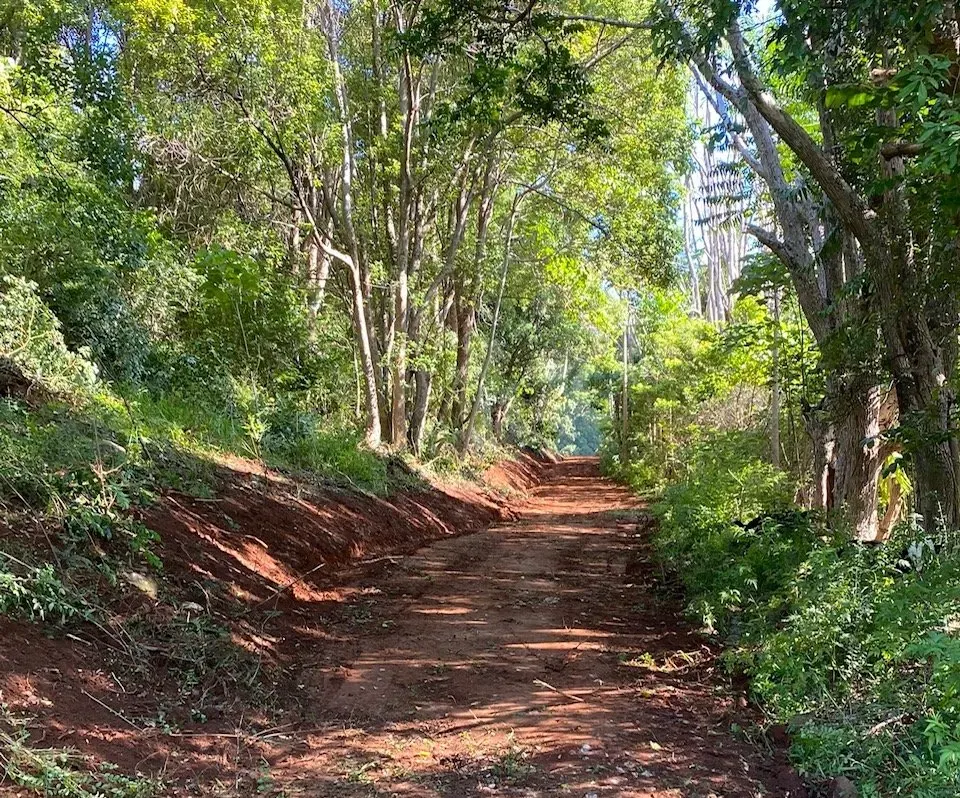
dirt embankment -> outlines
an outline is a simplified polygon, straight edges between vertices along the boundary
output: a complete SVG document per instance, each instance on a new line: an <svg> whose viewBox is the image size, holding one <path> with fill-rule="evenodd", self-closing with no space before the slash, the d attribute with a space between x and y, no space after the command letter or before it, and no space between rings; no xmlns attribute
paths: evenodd
<svg viewBox="0 0 960 798"><path fill-rule="evenodd" d="M431 542L468 533L513 519L524 492L537 483L549 458L523 453L488 470L483 482L419 483L385 498L359 492L311 487L246 463L220 470L216 495L208 500L170 492L142 514L146 524L161 534L162 574L129 574L130 582L103 594L105 619L58 631L0 618L0 731L29 732L31 746L74 748L90 762L113 762L126 772L161 773L177 786L176 795L188 784L209 786L230 769L236 782L226 794L248 794L239 774L257 770L259 758L248 745L240 758L238 742L272 727L281 716L286 727L301 720L297 683L302 670L321 657L331 668L351 657L356 641L336 628L362 628L368 622L366 592L348 584L355 576L389 569L395 560ZM0 781L0 794L21 794L9 781Z"/></svg>
<svg viewBox="0 0 960 798"><path fill-rule="evenodd" d="M298 601L315 600L335 567L379 555L408 553L440 538L472 532L495 523L514 519L518 498L539 482L548 457L523 452L486 470L481 484L466 481L421 483L386 497L343 490L313 489L274 473L232 473L224 480L216 498L209 500L171 494L144 515L146 523L162 535L161 556L171 570L185 576L230 585L233 592L244 601L260 601L282 588ZM205 596L196 594L194 600L201 604Z"/></svg>

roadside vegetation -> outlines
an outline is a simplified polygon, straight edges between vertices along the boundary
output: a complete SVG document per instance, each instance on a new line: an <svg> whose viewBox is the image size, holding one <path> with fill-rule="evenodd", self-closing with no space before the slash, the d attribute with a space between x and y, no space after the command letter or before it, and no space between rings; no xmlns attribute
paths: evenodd
<svg viewBox="0 0 960 798"><path fill-rule="evenodd" d="M729 669L748 676L751 693L766 714L773 740L788 741L794 761L812 784L835 795L944 797L960 794L960 575L957 568L957 283L956 170L948 150L955 134L956 19L954 7L922 2L887 10L856 1L837 4L778 3L769 16L749 4L666 3L656 15L657 41L668 59L691 67L690 112L699 131L686 184L682 276L675 288L635 297L630 331L622 338L623 374L604 446L605 467L650 499L659 522L656 549L686 589L691 616L724 645Z"/></svg>
<svg viewBox="0 0 960 798"><path fill-rule="evenodd" d="M954 795L958 789L957 736L958 645L956 631L960 610L960 580L950 534L927 532L916 515L903 515L880 544L858 541L838 512L810 509L810 452L800 419L803 383L782 373L782 448L776 467L770 449L771 343L776 332L782 354L799 344L798 327L788 316L775 325L762 303L741 294L730 321L721 327L688 317L681 294L660 295L639 318L638 349L644 353L632 364L635 378L627 464L621 464L617 436L608 437L607 467L649 498L660 526L655 538L658 553L685 586L691 616L726 645L724 660L731 672L749 675L751 694L765 711L774 741L788 737L795 763L816 784L844 776L864 795ZM891 495L910 495L905 470L890 468L879 485L887 504Z"/></svg>

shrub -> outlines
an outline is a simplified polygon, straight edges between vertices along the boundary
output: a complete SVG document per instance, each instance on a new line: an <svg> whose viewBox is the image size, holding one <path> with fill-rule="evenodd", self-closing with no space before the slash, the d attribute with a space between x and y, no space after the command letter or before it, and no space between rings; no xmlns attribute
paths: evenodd
<svg viewBox="0 0 960 798"><path fill-rule="evenodd" d="M0 357L12 363L25 378L54 393L88 392L96 382L96 369L84 352L71 352L66 346L58 319L39 297L36 284L16 276L0 275Z"/></svg>
<svg viewBox="0 0 960 798"><path fill-rule="evenodd" d="M843 774L854 780L863 796L902 795L944 798L960 794L960 566L949 548L937 556L920 531L906 524L886 545L866 546L828 531L819 516L793 508L786 477L753 456L748 440L729 435L708 435L688 453L686 478L667 489L656 510L662 522L656 541L659 552L682 575L692 611L707 628L721 633L728 644L725 662L751 676L751 690L771 719L791 727L794 758L802 772L820 780ZM924 551L924 558L904 556L910 552Z"/></svg>
<svg viewBox="0 0 960 798"><path fill-rule="evenodd" d="M325 429L322 418L314 413L301 411L293 407L276 407L268 419L263 441L268 461L279 467L310 472L330 479L377 492L386 492L388 480L386 460L362 446L360 434L342 430Z"/></svg>
<svg viewBox="0 0 960 798"><path fill-rule="evenodd" d="M755 442L751 436L732 433L707 435L687 452L688 472L686 478L666 489L662 501L653 507L661 522L657 545L662 555L684 574L701 620L708 629L721 628L728 631L733 617L762 599L777 587L777 575L806 554L814 537L808 520L801 514L789 513L791 490L786 476L752 454ZM764 513L779 512L779 516L763 518Z"/></svg>
<svg viewBox="0 0 960 798"><path fill-rule="evenodd" d="M146 498L151 475L136 446L105 424L96 414L98 407L93 401L81 409L50 403L32 410L16 400L0 400L0 507L24 509L39 514L44 524L59 532L60 543L66 553L89 552L91 548L122 558L131 555L155 567L161 565L152 550L157 536L132 517L132 507Z"/></svg>
<svg viewBox="0 0 960 798"><path fill-rule="evenodd" d="M5 562L0 564L0 614L13 615L33 621L48 621L64 624L73 619L84 614L83 601L64 585L49 563L39 567L23 566L24 573L18 574L5 570ZM3 559L7 559L10 555L5 555Z"/></svg>

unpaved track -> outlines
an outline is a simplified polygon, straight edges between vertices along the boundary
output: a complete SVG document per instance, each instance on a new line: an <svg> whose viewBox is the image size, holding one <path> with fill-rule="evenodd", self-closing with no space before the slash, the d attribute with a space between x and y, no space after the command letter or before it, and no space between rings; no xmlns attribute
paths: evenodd
<svg viewBox="0 0 960 798"><path fill-rule="evenodd" d="M678 602L657 588L657 572L649 562L643 511L627 491L600 477L595 459L579 458L549 467L546 482L532 493L517 523L445 541L365 573L356 583L363 598L346 609L331 630L347 646L337 662L321 660L301 672L298 687L312 732L297 734L268 755L274 783L293 795L508 796L797 796L788 773L773 756L731 733L732 724L748 724L729 685L717 675L713 655L681 619Z"/></svg>

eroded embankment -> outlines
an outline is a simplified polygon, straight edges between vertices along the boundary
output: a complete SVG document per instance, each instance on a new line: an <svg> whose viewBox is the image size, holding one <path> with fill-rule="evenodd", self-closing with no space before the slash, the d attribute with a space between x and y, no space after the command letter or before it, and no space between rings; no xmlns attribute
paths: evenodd
<svg viewBox="0 0 960 798"><path fill-rule="evenodd" d="M261 767L259 748L247 744L273 727L291 728L302 720L300 674L320 657L333 667L353 656L357 634L370 621L365 590L350 583L360 575L390 566L393 558L435 541L468 533L514 518L523 493L538 481L548 460L528 453L490 468L483 483L419 483L385 498L363 493L308 486L248 464L220 471L216 496L206 499L170 492L142 514L146 524L161 534L162 573L126 574L127 582L100 590L95 620L58 631L0 618L0 732L29 735L29 746L75 748L88 763L113 762L125 773L161 774L176 795L189 783L213 790L219 781L245 796ZM18 787L5 778L0 791L17 794Z"/></svg>

